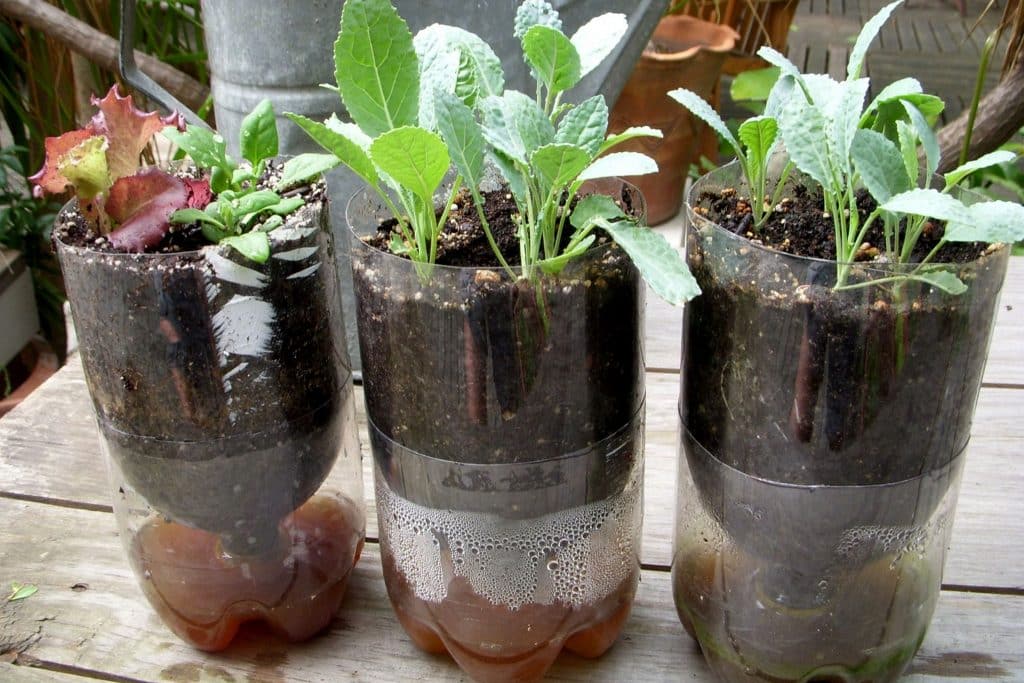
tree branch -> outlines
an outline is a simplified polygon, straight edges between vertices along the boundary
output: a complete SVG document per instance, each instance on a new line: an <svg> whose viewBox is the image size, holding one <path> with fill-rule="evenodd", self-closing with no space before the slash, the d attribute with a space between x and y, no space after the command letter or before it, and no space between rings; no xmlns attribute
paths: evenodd
<svg viewBox="0 0 1024 683"><path fill-rule="evenodd" d="M0 0L0 12L44 33L103 68L117 73L118 40L73 17L46 2L38 0ZM208 88L183 72L151 56L135 50L135 58L139 68L190 108L197 111L209 96Z"/></svg>
<svg viewBox="0 0 1024 683"><path fill-rule="evenodd" d="M997 148L1008 140L1024 126L1024 54L1022 54L993 89L980 100L967 158L974 159ZM943 127L938 133L941 155L941 159L938 171L942 173L957 167L961 144L965 138L967 113L966 109L957 119Z"/></svg>

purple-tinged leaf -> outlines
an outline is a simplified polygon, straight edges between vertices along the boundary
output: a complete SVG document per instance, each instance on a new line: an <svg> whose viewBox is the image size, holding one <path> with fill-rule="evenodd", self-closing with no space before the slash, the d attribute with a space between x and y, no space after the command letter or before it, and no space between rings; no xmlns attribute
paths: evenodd
<svg viewBox="0 0 1024 683"><path fill-rule="evenodd" d="M113 247L121 250L140 253L159 244L169 229L171 216L176 210L187 207L189 196L188 188L183 181L156 168L147 168L134 175L118 179L111 188L105 208L110 216L122 224L108 236Z"/></svg>

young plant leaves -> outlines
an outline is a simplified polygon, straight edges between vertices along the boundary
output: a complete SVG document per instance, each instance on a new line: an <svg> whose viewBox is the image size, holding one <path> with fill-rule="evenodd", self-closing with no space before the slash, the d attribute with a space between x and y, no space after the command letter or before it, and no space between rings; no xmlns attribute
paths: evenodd
<svg viewBox="0 0 1024 683"><path fill-rule="evenodd" d="M907 169L899 149L882 134L872 130L860 129L855 132L851 154L854 167L859 174L872 197L879 203L884 203L893 196L911 189L911 180L907 174Z"/></svg>
<svg viewBox="0 0 1024 683"><path fill-rule="evenodd" d="M602 96L598 95L587 99L566 113L560 122L554 137L554 142L574 145L583 149L593 157L597 155L601 148L608 126L609 113L608 108Z"/></svg>
<svg viewBox="0 0 1024 683"><path fill-rule="evenodd" d="M625 15L618 13L606 13L593 18L581 26L570 39L580 58L580 70L581 76L585 76L596 68L617 46L628 29L628 23Z"/></svg>
<svg viewBox="0 0 1024 683"><path fill-rule="evenodd" d="M774 119L762 116L758 116L749 119L739 126L737 133L741 142L746 146L748 162L751 169L764 167L769 157L778 135L778 124Z"/></svg>
<svg viewBox="0 0 1024 683"><path fill-rule="evenodd" d="M348 137L330 128L326 124L314 121L301 115L286 112L285 116L305 131L310 137L352 170L357 175L372 186L377 186L379 179L375 166L364 148ZM304 180L309 177L300 178L298 170L304 167L312 171L314 166L307 166L308 160L297 161L302 157L297 157L285 163L285 172L293 184L298 179Z"/></svg>
<svg viewBox="0 0 1024 683"><path fill-rule="evenodd" d="M481 103L484 136L488 143L511 160L526 165L529 157L536 149L554 141L555 133L553 125L535 100L517 91L509 90L500 97L488 97Z"/></svg>
<svg viewBox="0 0 1024 683"><path fill-rule="evenodd" d="M987 201L966 207L970 218L966 221L951 221L947 224L944 238L949 241L1000 243L1012 244L1024 240L1024 205L1009 201Z"/></svg>
<svg viewBox="0 0 1024 683"><path fill-rule="evenodd" d="M1009 151L1005 150L998 150L981 156L974 160L969 161L946 174L945 175L946 186L951 187L959 184L964 178L977 171L995 165L1012 162L1016 159L1016 155Z"/></svg>
<svg viewBox="0 0 1024 683"><path fill-rule="evenodd" d="M645 280L657 294L673 305L680 305L701 293L699 286L683 262L679 254L660 233L632 224L611 198L603 195L589 195L579 201L570 218L573 225L579 230L587 230L594 226L603 228L630 257Z"/></svg>
<svg viewBox="0 0 1024 683"><path fill-rule="evenodd" d="M437 93L435 104L437 128L448 147L449 153L456 168L470 187L478 187L482 176L485 144L482 132L471 109L456 95L448 93Z"/></svg>
<svg viewBox="0 0 1024 683"><path fill-rule="evenodd" d="M534 71L537 78L551 93L563 92L575 86L581 78L581 64L579 55L572 43L561 31L542 25L538 25L529 29L522 39L522 46L525 59Z"/></svg>
<svg viewBox="0 0 1024 683"><path fill-rule="evenodd" d="M517 10L514 22L514 37L521 40L530 28L537 25L543 25L559 30L563 27L558 14L546 0L524 0Z"/></svg>
<svg viewBox="0 0 1024 683"><path fill-rule="evenodd" d="M335 45L335 75L340 95L352 119L369 135L375 137L398 127L416 125L418 117L419 68L411 34L408 27L388 0L346 0L343 8L340 33Z"/></svg>
<svg viewBox="0 0 1024 683"><path fill-rule="evenodd" d="M848 81L859 78L868 49L883 25L898 6L902 4L903 0L897 0L885 6L864 24L851 51L848 61L847 72Z"/></svg>
<svg viewBox="0 0 1024 683"><path fill-rule="evenodd" d="M304 153L289 159L284 165L281 178L275 187L279 192L318 176L336 167L343 162L334 154L311 153Z"/></svg>
<svg viewBox="0 0 1024 683"><path fill-rule="evenodd" d="M717 112L697 94L685 88L680 88L668 92L668 95L674 99L706 123L732 147L738 158L743 156L740 144Z"/></svg>
<svg viewBox="0 0 1024 683"><path fill-rule="evenodd" d="M256 169L262 161L277 156L279 149L279 141L273 107L269 99L264 99L248 114L243 119L240 126L240 150L243 157Z"/></svg>
<svg viewBox="0 0 1024 683"><path fill-rule="evenodd" d="M259 230L227 237L220 241L220 244L229 246L237 251L250 260L257 263L264 263L270 258L270 245L267 233Z"/></svg>
<svg viewBox="0 0 1024 683"><path fill-rule="evenodd" d="M644 175L658 172L657 163L651 158L643 154L634 152L613 152L598 158L579 174L578 180L582 181L601 178Z"/></svg>
<svg viewBox="0 0 1024 683"><path fill-rule="evenodd" d="M449 167L450 158L446 145L439 135L414 126L407 126L390 131L376 138L370 146L370 156L376 165L393 180L413 193L428 206L432 206L434 193L440 185Z"/></svg>
<svg viewBox="0 0 1024 683"><path fill-rule="evenodd" d="M559 143L553 143L542 147L535 151L531 157L530 165L537 173L545 188L557 188L566 186L580 175L590 162L591 156L584 150L571 144Z"/></svg>

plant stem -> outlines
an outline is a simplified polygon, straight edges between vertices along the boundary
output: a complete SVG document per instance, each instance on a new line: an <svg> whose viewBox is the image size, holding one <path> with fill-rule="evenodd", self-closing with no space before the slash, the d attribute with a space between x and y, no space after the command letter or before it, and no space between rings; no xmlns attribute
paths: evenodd
<svg viewBox="0 0 1024 683"><path fill-rule="evenodd" d="M969 108L963 142L961 148L958 165L962 165L967 162L974 125L979 104L984 86L985 77L991 56L998 42L1000 30L998 28L987 37L980 56L979 65L976 74L975 86Z"/></svg>

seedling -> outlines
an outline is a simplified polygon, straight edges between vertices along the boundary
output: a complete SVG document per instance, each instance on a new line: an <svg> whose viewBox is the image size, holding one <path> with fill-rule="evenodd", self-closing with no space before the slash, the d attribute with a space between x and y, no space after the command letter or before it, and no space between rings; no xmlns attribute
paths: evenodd
<svg viewBox="0 0 1024 683"><path fill-rule="evenodd" d="M102 100L92 98L99 111L86 127L46 140L46 159L42 171L31 177L37 197L45 193L59 194L71 189L79 201L79 209L118 250L140 253L157 246L167 234L172 223L201 222L204 236L212 243L226 243L250 259L261 263L269 257L269 242L266 232L281 224L282 217L302 205L301 198L283 198L273 191L257 189L257 180L264 171L267 160L277 154L278 141L272 106L264 100L242 123L242 152L249 165L238 165L227 156L223 138L202 128L186 126L178 113L164 118L137 110L130 96L121 97L115 85ZM158 131L178 144L200 170L209 169L209 177L200 179L181 178L155 167L141 168L140 156Z"/></svg>
<svg viewBox="0 0 1024 683"><path fill-rule="evenodd" d="M920 280L950 293L961 293L967 287L951 272L931 262L947 241L1014 242L1024 237L1024 206L994 200L969 206L950 193L972 172L1015 158L1009 152L996 152L967 163L945 175L945 185L941 192L930 188L938 164L939 148L929 120L934 120L945 106L939 98L924 93L919 82L907 77L885 88L865 107L869 79L860 76L870 43L902 0L886 5L865 24L849 55L846 80L839 82L824 74L804 74L784 56L769 47L762 47L757 54L780 69L781 75L770 95L765 117L755 117L741 126L741 138L748 153L744 156L736 140L725 137L734 147L754 199L752 209L760 208L766 193L765 168L776 141L772 130L777 124L778 137L783 143L790 163L820 187L825 211L833 220L838 268L836 288L862 286L847 283L852 264L873 224L881 220L886 244L881 258L886 264L909 264L928 217L948 222L942 240L923 258L883 280L873 280L871 285L886 281ZM710 106L686 94L670 93L697 115L727 137ZM864 219L855 205L859 189L866 188L879 206ZM743 126L747 126L749 141L742 138ZM923 149L924 164L920 163L918 150Z"/></svg>
<svg viewBox="0 0 1024 683"><path fill-rule="evenodd" d="M610 54L627 29L624 15L606 14L589 21L570 38L563 34L557 12L545 0L527 0L518 9L514 30L537 85L535 96L504 89L505 78L496 55L479 37L458 28L433 24L414 37L387 0L346 0L335 50L337 89L354 123L332 119L319 123L297 115L288 115L329 153L302 155L285 165L284 181L292 182L344 163L381 197L398 223L391 249L422 265L420 272L427 278L437 250L437 240L454 197L465 183L498 263L512 272L494 240L484 213L480 188L488 161L499 169L516 201L521 275L528 278L557 273L594 243L593 229L600 227L624 248L655 291L673 303L681 303L700 292L680 258L661 236L640 227L608 198L584 198L570 214L569 208L585 180L656 172L652 159L637 153L608 153L618 144L637 136L661 136L660 131L642 126L607 136L608 110L602 97L592 97L577 105L562 104L562 96ZM457 173L441 212L435 212L435 197L452 165Z"/></svg>

